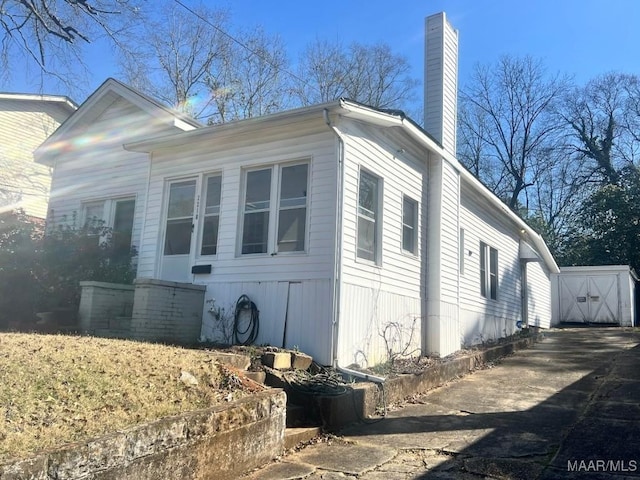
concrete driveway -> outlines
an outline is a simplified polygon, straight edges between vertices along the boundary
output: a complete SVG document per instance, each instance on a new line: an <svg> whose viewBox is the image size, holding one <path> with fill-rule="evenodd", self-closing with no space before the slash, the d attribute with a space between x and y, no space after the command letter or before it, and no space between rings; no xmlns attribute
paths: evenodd
<svg viewBox="0 0 640 480"><path fill-rule="evenodd" d="M482 370L433 391L379 419L374 419L346 428L340 437L329 443L320 443L291 454L253 474L248 478L281 480L288 479L357 479L361 480L432 479L544 479L569 478L615 479L640 478L640 330L616 328L568 328L550 331L544 340L533 347L505 358L493 367Z"/></svg>

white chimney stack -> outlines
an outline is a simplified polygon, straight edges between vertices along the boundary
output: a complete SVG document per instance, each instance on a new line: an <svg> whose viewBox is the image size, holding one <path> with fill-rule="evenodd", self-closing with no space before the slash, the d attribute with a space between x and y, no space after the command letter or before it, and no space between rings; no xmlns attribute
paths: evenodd
<svg viewBox="0 0 640 480"><path fill-rule="evenodd" d="M442 144L443 148L455 156L456 148L458 69L458 33L447 20L445 13L441 12L427 17L425 21L425 71L424 102L424 129Z"/></svg>

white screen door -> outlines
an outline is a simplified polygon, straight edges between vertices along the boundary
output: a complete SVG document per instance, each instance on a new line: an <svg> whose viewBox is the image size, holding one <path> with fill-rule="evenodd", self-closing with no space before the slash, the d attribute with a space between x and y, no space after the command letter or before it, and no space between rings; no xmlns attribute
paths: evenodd
<svg viewBox="0 0 640 480"><path fill-rule="evenodd" d="M168 187L168 200L166 208L164 236L162 250L161 279L182 282L189 282L191 278L190 267L191 254L193 247L194 213L197 178L169 182Z"/></svg>

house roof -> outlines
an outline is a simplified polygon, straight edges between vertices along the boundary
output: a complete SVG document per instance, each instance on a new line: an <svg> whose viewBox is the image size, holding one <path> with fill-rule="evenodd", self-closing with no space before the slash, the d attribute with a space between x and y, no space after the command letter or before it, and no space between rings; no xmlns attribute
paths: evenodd
<svg viewBox="0 0 640 480"><path fill-rule="evenodd" d="M132 143L123 146L128 150L144 152L189 144L196 139L211 135L221 136L227 133L237 133L269 124L288 123L300 117L330 113L384 127L395 127L414 140L418 145L439 156L456 170L467 184L493 207L508 219L519 230L521 239L533 247L552 273L559 273L559 268L542 237L481 182L437 141L415 122L399 110L382 110L347 99L341 99L336 101L277 113L270 115L204 127L200 129Z"/></svg>
<svg viewBox="0 0 640 480"><path fill-rule="evenodd" d="M68 134L76 128L88 125L95 121L117 98L123 98L147 113L162 123L175 127L180 130L185 131L196 129L203 126L200 122L180 112L173 110L139 91L113 78L108 78L95 92L91 94L63 124L33 152L37 162L51 165L54 156L58 153L56 147Z"/></svg>
<svg viewBox="0 0 640 480"><path fill-rule="evenodd" d="M78 105L67 96L39 94L16 93L6 92L0 92L0 100L9 100L31 102L43 102L56 104L67 110L70 114L74 112L78 109Z"/></svg>

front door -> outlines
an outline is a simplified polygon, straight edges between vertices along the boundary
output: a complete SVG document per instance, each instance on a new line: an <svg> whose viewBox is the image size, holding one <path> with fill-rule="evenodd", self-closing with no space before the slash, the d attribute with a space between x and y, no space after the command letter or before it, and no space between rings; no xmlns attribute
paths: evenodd
<svg viewBox="0 0 640 480"><path fill-rule="evenodd" d="M178 180L168 183L168 199L165 212L164 238L162 248L162 257L160 277L164 280L183 282L190 282L191 278L189 267L193 248L194 213L197 178Z"/></svg>

